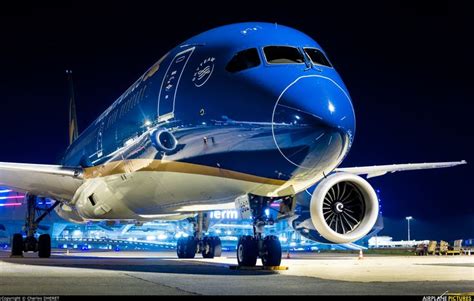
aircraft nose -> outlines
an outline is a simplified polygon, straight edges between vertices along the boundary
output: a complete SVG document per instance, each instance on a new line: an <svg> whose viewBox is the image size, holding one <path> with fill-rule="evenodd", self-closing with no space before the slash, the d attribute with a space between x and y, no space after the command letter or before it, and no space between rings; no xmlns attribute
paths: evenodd
<svg viewBox="0 0 474 301"><path fill-rule="evenodd" d="M319 76L308 76L298 78L281 92L274 107L272 119L272 131L274 140L280 152L287 161L296 166L303 169L309 169L315 172L323 172L346 153L351 144L355 129L355 119L351 101L349 96L343 88L330 78Z"/></svg>

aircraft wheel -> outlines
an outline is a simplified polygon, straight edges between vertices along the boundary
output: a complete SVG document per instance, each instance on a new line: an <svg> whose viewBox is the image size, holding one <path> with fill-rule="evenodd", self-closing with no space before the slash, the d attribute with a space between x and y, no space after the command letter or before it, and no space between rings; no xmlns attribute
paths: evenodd
<svg viewBox="0 0 474 301"><path fill-rule="evenodd" d="M197 241L194 237L190 236L186 237L183 237L178 240L177 245L177 252L178 258L194 258L196 253L197 245Z"/></svg>
<svg viewBox="0 0 474 301"><path fill-rule="evenodd" d="M221 242L219 238L220 237L212 236L207 236L203 238L203 240L202 244L204 248L202 252L203 259L204 258L209 258L220 257L221 255Z"/></svg>
<svg viewBox="0 0 474 301"><path fill-rule="evenodd" d="M43 234L39 236L38 243L38 256L41 258L49 258L51 255L51 238L49 234Z"/></svg>
<svg viewBox="0 0 474 301"><path fill-rule="evenodd" d="M23 254L23 239L22 234L21 234L18 233L13 235L12 242L11 255L14 256L22 256Z"/></svg>
<svg viewBox="0 0 474 301"><path fill-rule="evenodd" d="M221 257L222 251L222 244L220 238L216 236L215 238L214 236L214 257Z"/></svg>
<svg viewBox="0 0 474 301"><path fill-rule="evenodd" d="M237 249L237 258L239 266L255 266L256 264L258 253L258 244L256 239L252 236L241 236L238 242Z"/></svg>
<svg viewBox="0 0 474 301"><path fill-rule="evenodd" d="M280 241L279 240L277 236L270 235L263 238L263 247L261 259L262 259L262 264L265 266L279 266L281 262L281 258L282 254Z"/></svg>
<svg viewBox="0 0 474 301"><path fill-rule="evenodd" d="M185 246L183 239L183 237L182 237L178 239L177 244L177 254L178 258L184 258Z"/></svg>

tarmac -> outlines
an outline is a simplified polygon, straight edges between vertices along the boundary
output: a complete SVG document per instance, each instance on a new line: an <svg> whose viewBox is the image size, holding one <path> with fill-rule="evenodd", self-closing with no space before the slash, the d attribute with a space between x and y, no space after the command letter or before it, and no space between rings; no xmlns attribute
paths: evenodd
<svg viewBox="0 0 474 301"><path fill-rule="evenodd" d="M222 258L204 259L198 254L195 259L177 259L174 252L94 252L90 251L67 254L63 251L55 251L50 259L40 259L34 253L26 254L24 258L9 258L9 252L0 251L0 295L46 295L50 296L63 295L422 295L439 296L443 294L474 294L474 256L384 256L380 255L364 256L362 260L355 254L307 253L292 253L291 258L282 260L283 269L273 270L252 269L246 270L230 268L236 264L235 253L224 253Z"/></svg>

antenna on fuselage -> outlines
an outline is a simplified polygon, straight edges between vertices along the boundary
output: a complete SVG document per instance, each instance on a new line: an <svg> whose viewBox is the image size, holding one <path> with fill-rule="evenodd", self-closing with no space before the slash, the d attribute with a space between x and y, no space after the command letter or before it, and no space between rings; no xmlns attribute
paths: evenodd
<svg viewBox="0 0 474 301"><path fill-rule="evenodd" d="M69 85L69 144L72 144L74 140L76 140L78 136L78 131L77 118L76 111L75 98L73 82L72 75L72 71L70 70L66 70L67 78Z"/></svg>

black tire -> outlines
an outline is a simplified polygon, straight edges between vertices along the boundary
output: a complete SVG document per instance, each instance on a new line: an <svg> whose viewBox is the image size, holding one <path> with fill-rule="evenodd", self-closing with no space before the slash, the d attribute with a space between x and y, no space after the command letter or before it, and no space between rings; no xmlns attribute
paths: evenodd
<svg viewBox="0 0 474 301"><path fill-rule="evenodd" d="M178 239L177 244L177 254L178 258L185 258L185 247L186 249L184 237L182 237Z"/></svg>
<svg viewBox="0 0 474 301"><path fill-rule="evenodd" d="M178 240L177 247L177 252L178 258L194 258L196 253L197 245L198 241L194 237L190 236L186 237L183 237Z"/></svg>
<svg viewBox="0 0 474 301"><path fill-rule="evenodd" d="M221 242L219 238L220 237L211 236L209 237L204 237L203 240L202 244L204 248L202 251L202 254L203 258L209 258L220 257L222 248L221 247Z"/></svg>
<svg viewBox="0 0 474 301"><path fill-rule="evenodd" d="M237 249L237 259L239 266L255 266L256 264L258 253L258 243L256 239L252 236L241 236L238 242Z"/></svg>
<svg viewBox="0 0 474 301"><path fill-rule="evenodd" d="M187 241L186 250L186 258L194 258L197 250L198 241L195 237L189 236Z"/></svg>
<svg viewBox="0 0 474 301"><path fill-rule="evenodd" d="M43 234L39 236L38 243L38 256L41 258L49 258L51 255L51 238L49 234Z"/></svg>
<svg viewBox="0 0 474 301"><path fill-rule="evenodd" d="M262 255L261 260L262 258L262 264L265 266L279 266L281 263L282 251L280 242L277 236L269 235L270 236L266 236L263 240L263 246Z"/></svg>
<svg viewBox="0 0 474 301"><path fill-rule="evenodd" d="M215 238L214 236L214 257L221 257L222 251L222 246L220 238L216 236Z"/></svg>
<svg viewBox="0 0 474 301"><path fill-rule="evenodd" d="M23 243L23 239L22 234L21 234L18 233L13 235L12 242L11 255L14 256L22 256L23 254L23 247L24 249Z"/></svg>

